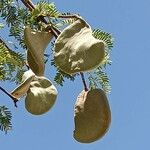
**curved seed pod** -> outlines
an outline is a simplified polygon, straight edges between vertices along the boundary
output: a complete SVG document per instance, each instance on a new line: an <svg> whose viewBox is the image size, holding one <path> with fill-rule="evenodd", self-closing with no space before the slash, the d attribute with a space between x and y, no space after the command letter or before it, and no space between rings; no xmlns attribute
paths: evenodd
<svg viewBox="0 0 150 150"><path fill-rule="evenodd" d="M51 81L44 77L37 77L31 82L30 87L29 91L28 89L27 95L25 99L25 107L29 113L36 115L40 115L45 113L54 105L57 95L57 91L54 85L52 85Z"/></svg>
<svg viewBox="0 0 150 150"><path fill-rule="evenodd" d="M44 75L45 66L43 62L42 64L44 65L41 66L37 63L39 62L35 60L32 55L30 50L27 50L27 61L30 68L31 69L32 69L35 74L40 76L43 75Z"/></svg>
<svg viewBox="0 0 150 150"><path fill-rule="evenodd" d="M111 114L110 109L107 98L104 92L100 89L95 89L87 91L82 91L78 97L76 102L75 105L75 119L74 117L75 124L74 137L78 142L85 143L90 143L95 141L102 137L108 130L111 120Z"/></svg>
<svg viewBox="0 0 150 150"><path fill-rule="evenodd" d="M55 43L54 59L56 64L59 69L69 74L73 74L78 72L82 72L94 69L95 68L100 65L104 58L105 52L105 46L104 42L93 37L91 27L82 19L78 19L77 21L65 28L62 32L58 37Z"/></svg>
<svg viewBox="0 0 150 150"><path fill-rule="evenodd" d="M23 74L22 79L22 83L16 88L11 92L11 96L12 94L15 98L19 98L25 95L29 89L30 85L30 84L33 80L35 76L35 74L30 70L28 71L27 71Z"/></svg>
<svg viewBox="0 0 150 150"><path fill-rule="evenodd" d="M41 76L45 75L44 74L45 67L44 60L44 52L47 46L53 37L52 33L51 32L37 31L33 30L29 27L26 27L24 31L24 34L25 42L28 48L29 49L27 50L31 52L27 52L27 55L28 63L30 67L36 75Z"/></svg>

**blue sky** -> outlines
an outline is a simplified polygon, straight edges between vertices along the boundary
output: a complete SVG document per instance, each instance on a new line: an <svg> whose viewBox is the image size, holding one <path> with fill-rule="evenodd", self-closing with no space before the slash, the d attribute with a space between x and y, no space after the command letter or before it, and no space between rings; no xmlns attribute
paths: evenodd
<svg viewBox="0 0 150 150"><path fill-rule="evenodd" d="M78 78L73 82L66 82L63 88L58 87L59 95L54 107L46 114L42 116L33 116L26 111L24 107L24 100L22 99L18 104L19 107L17 109L13 106L11 100L6 95L1 92L0 95L0 105L5 105L9 107L13 114L13 130L6 135L0 131L0 145L1 149L8 150L12 149L31 150L35 149L38 150L44 149L59 150L109 150L145 150L150 149L150 108L150 88L149 83L150 71L148 66L150 62L149 58L150 54L150 1L148 0L103 0L76 0L72 1L66 0L54 0L55 3L59 10L64 12L67 11L78 13L86 19L93 28L100 28L108 32L112 33L115 39L114 47L112 51L111 58L113 62L107 71L109 75L112 88L111 94L108 96L112 114L112 121L109 132L100 140L91 144L81 144L77 142L71 137L74 129L73 116L73 108L77 96L83 88L80 78ZM16 86L9 82L1 83L3 86L10 91ZM52 71L51 67L47 66L46 76L52 80ZM36 0L32 1L36 4Z"/></svg>

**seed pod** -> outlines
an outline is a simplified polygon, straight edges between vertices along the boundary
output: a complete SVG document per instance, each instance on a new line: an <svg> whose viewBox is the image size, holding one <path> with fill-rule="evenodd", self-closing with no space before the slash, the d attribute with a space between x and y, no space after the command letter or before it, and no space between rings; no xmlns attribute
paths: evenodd
<svg viewBox="0 0 150 150"><path fill-rule="evenodd" d="M27 45L29 53L28 51L27 54L27 59L29 66L33 71L36 75L41 76L45 75L44 74L45 67L44 60L44 52L46 48L53 36L51 32L38 31L32 30L30 27L26 27L24 31L24 36L26 45Z"/></svg>
<svg viewBox="0 0 150 150"><path fill-rule="evenodd" d="M36 77L35 76L35 75L31 69L27 70L29 71L24 72L23 76L22 77L22 82L24 82L24 81L32 76Z"/></svg>
<svg viewBox="0 0 150 150"><path fill-rule="evenodd" d="M40 115L45 113L54 105L57 95L57 91L53 84L52 86L52 84L51 81L44 77L39 77L35 76L37 77L32 81L30 85L30 89L28 90L27 95L25 99L25 107L29 113L36 115Z"/></svg>
<svg viewBox="0 0 150 150"><path fill-rule="evenodd" d="M81 18L77 20L72 24L65 28L62 32L58 37L55 43L54 59L57 66L60 70L69 74L74 74L78 72L82 72L94 69L95 68L100 65L104 58L105 52L105 46L104 42L93 37L91 27Z"/></svg>
<svg viewBox="0 0 150 150"><path fill-rule="evenodd" d="M35 76L35 74L30 70L28 71L27 71L23 74L22 79L22 83L16 88L11 92L11 95L18 99L26 94L30 86L30 84L34 78Z"/></svg>
<svg viewBox="0 0 150 150"><path fill-rule="evenodd" d="M74 137L78 142L85 143L90 143L95 141L101 138L108 130L111 120L111 114L110 109L107 98L104 92L100 89L94 89L92 90L86 91L82 91L79 95L75 104L75 115L74 119L75 123Z"/></svg>

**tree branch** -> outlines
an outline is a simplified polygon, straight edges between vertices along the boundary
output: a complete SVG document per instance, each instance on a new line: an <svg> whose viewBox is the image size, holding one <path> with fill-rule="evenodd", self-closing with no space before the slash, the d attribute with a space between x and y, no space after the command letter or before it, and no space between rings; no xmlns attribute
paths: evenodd
<svg viewBox="0 0 150 150"><path fill-rule="evenodd" d="M2 87L0 85L0 90L2 91L12 99L14 103L15 107L17 107L17 104L16 104L18 100L18 99L13 96Z"/></svg>
<svg viewBox="0 0 150 150"><path fill-rule="evenodd" d="M31 11L34 9L34 5L33 5L32 1L28 0L21 0L24 5Z"/></svg>
<svg viewBox="0 0 150 150"><path fill-rule="evenodd" d="M74 18L79 19L80 18L79 15L74 14L72 15L59 15L58 18L65 18L63 19L70 18Z"/></svg>
<svg viewBox="0 0 150 150"><path fill-rule="evenodd" d="M1 43L10 51L12 51L4 41L4 39L3 41L0 37L0 43ZM24 63L27 67L27 63L25 62Z"/></svg>
<svg viewBox="0 0 150 150"><path fill-rule="evenodd" d="M81 71L80 73L81 77L84 87L84 90L87 91L88 91L88 90L85 79L84 75Z"/></svg>
<svg viewBox="0 0 150 150"><path fill-rule="evenodd" d="M68 18L72 18L79 19L80 18L79 15L74 14L72 15L60 15L56 17L60 18L67 19ZM43 15L43 17L51 17L52 18L56 16L54 16L47 14L48 15Z"/></svg>
<svg viewBox="0 0 150 150"><path fill-rule="evenodd" d="M10 49L4 41L0 38L0 43L2 43L9 51Z"/></svg>
<svg viewBox="0 0 150 150"><path fill-rule="evenodd" d="M14 103L15 107L17 107L17 103L18 99L16 98L8 92L2 87L0 85L0 90L2 91L12 99ZM11 51L11 50L4 41L0 38L0 43L2 43L7 49Z"/></svg>

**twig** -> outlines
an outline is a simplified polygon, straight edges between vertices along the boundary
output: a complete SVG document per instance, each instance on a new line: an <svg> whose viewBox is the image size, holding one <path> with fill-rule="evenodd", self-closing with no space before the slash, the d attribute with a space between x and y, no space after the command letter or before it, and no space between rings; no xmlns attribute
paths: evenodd
<svg viewBox="0 0 150 150"><path fill-rule="evenodd" d="M8 92L3 88L0 86L0 90L1 90L11 98L14 102L15 107L17 107L17 104L16 104L18 100L18 99L14 97L10 94L8 93L10 92ZM5 42L1 39L0 38L0 43L2 43L9 51L10 49Z"/></svg>
<svg viewBox="0 0 150 150"><path fill-rule="evenodd" d="M64 19L71 18L79 19L81 17L78 15L74 14L72 15L59 15L56 17L60 18ZM43 17L51 17L52 18L56 16L54 16L47 14L48 15L43 15Z"/></svg>
<svg viewBox="0 0 150 150"><path fill-rule="evenodd" d="M49 25L49 26L46 27L45 31L50 31L53 32L51 33L55 36L56 40L59 34L53 27Z"/></svg>
<svg viewBox="0 0 150 150"><path fill-rule="evenodd" d="M14 103L15 107L17 107L17 104L16 104L18 100L18 99L14 97L2 87L0 85L0 90L2 91L12 99Z"/></svg>
<svg viewBox="0 0 150 150"><path fill-rule="evenodd" d="M34 5L31 0L26 0L30 6L30 8L31 6L33 10L35 8Z"/></svg>
<svg viewBox="0 0 150 150"><path fill-rule="evenodd" d="M9 51L10 49L4 41L0 38L0 43L2 43Z"/></svg>
<svg viewBox="0 0 150 150"><path fill-rule="evenodd" d="M73 18L77 19L80 18L79 15L74 14L72 15L59 15L58 18L65 18L63 19L69 18Z"/></svg>
<svg viewBox="0 0 150 150"><path fill-rule="evenodd" d="M56 35L60 35L61 31L53 26L52 25L52 29L58 34Z"/></svg>
<svg viewBox="0 0 150 150"><path fill-rule="evenodd" d="M85 79L84 75L81 71L80 73L81 77L84 87L84 90L87 91L88 91L88 90Z"/></svg>
<svg viewBox="0 0 150 150"><path fill-rule="evenodd" d="M31 11L33 10L33 7L31 5L32 3L28 0L21 0L24 5Z"/></svg>

